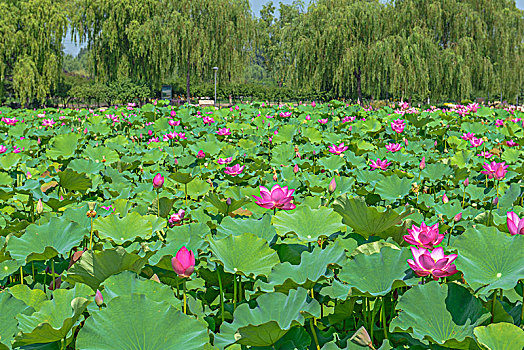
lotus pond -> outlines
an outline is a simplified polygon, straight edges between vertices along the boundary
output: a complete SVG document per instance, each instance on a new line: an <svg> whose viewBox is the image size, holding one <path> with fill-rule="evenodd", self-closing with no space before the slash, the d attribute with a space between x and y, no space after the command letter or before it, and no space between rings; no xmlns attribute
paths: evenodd
<svg viewBox="0 0 524 350"><path fill-rule="evenodd" d="M493 109L472 104L423 110L404 104L375 110L341 103L268 106L258 102L217 110L190 106L172 107L160 101L137 108L131 105L95 110L13 110L0 107L0 349L185 349L520 349L524 348L523 314L524 253L523 182L524 113L515 108Z"/></svg>

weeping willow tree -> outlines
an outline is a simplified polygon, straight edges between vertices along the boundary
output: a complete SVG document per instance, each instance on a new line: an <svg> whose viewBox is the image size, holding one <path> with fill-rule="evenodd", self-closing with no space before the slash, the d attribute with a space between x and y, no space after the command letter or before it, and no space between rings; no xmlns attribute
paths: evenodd
<svg viewBox="0 0 524 350"><path fill-rule="evenodd" d="M76 0L71 3L72 23L74 31L80 41L87 41L95 68L95 77L103 81L110 81L123 77L150 82L156 87L168 80L182 76L186 76L188 101L190 94L190 82L192 77L198 81L212 77L212 67L217 66L221 78L231 81L239 77L237 73L242 71L250 53L253 34L253 24L250 9L247 0L168 0L164 1L152 0Z"/></svg>
<svg viewBox="0 0 524 350"><path fill-rule="evenodd" d="M61 64L63 56L62 49L62 39L64 38L67 26L67 18L64 11L65 1L59 0L13 0L0 2L0 85L12 80L13 89L20 101L24 104L35 98L42 100L51 93L61 78Z"/></svg>

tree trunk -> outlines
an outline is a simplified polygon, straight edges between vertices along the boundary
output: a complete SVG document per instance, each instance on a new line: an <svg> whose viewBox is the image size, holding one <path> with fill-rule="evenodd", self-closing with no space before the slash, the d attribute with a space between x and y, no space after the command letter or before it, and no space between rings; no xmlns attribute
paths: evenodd
<svg viewBox="0 0 524 350"><path fill-rule="evenodd" d="M358 71L356 69L353 73L357 81L357 90L359 102L362 106L362 101L361 82L361 70L359 66Z"/></svg>
<svg viewBox="0 0 524 350"><path fill-rule="evenodd" d="M187 60L187 69L186 84L187 102L189 105L190 101L190 53L188 49Z"/></svg>

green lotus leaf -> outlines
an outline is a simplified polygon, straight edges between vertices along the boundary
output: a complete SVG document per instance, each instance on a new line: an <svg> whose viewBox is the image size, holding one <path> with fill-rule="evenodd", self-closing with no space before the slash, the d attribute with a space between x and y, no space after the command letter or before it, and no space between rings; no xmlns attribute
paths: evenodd
<svg viewBox="0 0 524 350"><path fill-rule="evenodd" d="M92 182L90 178L85 175L87 174L82 173L78 173L70 169L66 169L65 171L59 173L58 175L60 179L59 184L64 188L72 191L74 190L82 192L86 191L92 186Z"/></svg>
<svg viewBox="0 0 524 350"><path fill-rule="evenodd" d="M186 246L186 248L193 251L196 256L198 250L204 250L209 245L203 238L210 233L210 229L206 224L202 223L194 224L176 226L167 231L165 239L166 245L161 248L150 258L149 263L168 270L172 270L171 260L182 246Z"/></svg>
<svg viewBox="0 0 524 350"><path fill-rule="evenodd" d="M15 168L17 163L21 160L22 157L21 154L15 153L6 153L8 154L3 154L0 158L0 167L5 170L7 170Z"/></svg>
<svg viewBox="0 0 524 350"><path fill-rule="evenodd" d="M456 262L457 269L463 272L465 281L475 290L481 287L487 293L492 290L499 288L506 290L511 289L515 286L520 279L524 279L524 256L522 253L524 250L524 237L520 235L510 236L501 232L496 227L487 227L479 225L475 228L469 228L461 235L456 240L453 246L458 250L458 258Z"/></svg>
<svg viewBox="0 0 524 350"><path fill-rule="evenodd" d="M226 216L243 206L243 205L252 201L248 198L242 198L238 200L231 199L231 205L227 206L227 199L221 199L217 194L213 193L209 193L206 199L207 201L217 208L220 213Z"/></svg>
<svg viewBox="0 0 524 350"><path fill-rule="evenodd" d="M477 305L473 307L464 307L464 293L458 292L454 288L466 289L457 285L452 289L446 284L439 285L436 281L421 285L416 285L403 294L396 307L399 312L398 316L391 321L390 332L408 332L415 338L424 342L430 341L449 348L460 349L469 349L470 343L473 339L473 329L489 317L489 313L480 313L479 308L481 309L480 301L468 292L470 300L466 304ZM452 312L461 314L460 318L454 316Z"/></svg>
<svg viewBox="0 0 524 350"><path fill-rule="evenodd" d="M406 260L412 257L411 252L405 248L400 250L385 246L381 248L379 253L369 255L363 254L356 255L353 260L344 265L338 276L340 280L346 283L350 287L354 288L352 295L382 296L397 288L412 285L418 283L418 278L413 278L408 274L411 270L407 264Z"/></svg>
<svg viewBox="0 0 524 350"><path fill-rule="evenodd" d="M177 182L182 184L186 184L190 183L193 179L193 176L189 173L175 172L177 173L172 173L169 177L176 181Z"/></svg>
<svg viewBox="0 0 524 350"><path fill-rule="evenodd" d="M272 221L278 235L283 236L291 232L295 233L300 240L307 242L316 242L321 236L328 237L334 233L341 231L344 227L339 216L331 208L321 207L317 209L313 209L305 205L303 205L290 212L284 211L279 211Z"/></svg>
<svg viewBox="0 0 524 350"><path fill-rule="evenodd" d="M77 323L90 302L86 297L92 292L89 287L80 284L69 290L59 289L53 292L53 299L42 302L37 311L30 315L18 315L20 333L16 336L14 346L23 346L31 344L48 343L59 341L65 338L71 330Z"/></svg>
<svg viewBox="0 0 524 350"><path fill-rule="evenodd" d="M360 254L370 255L372 254L379 253L382 248L386 246L391 248L394 249L400 250L401 248L392 243L387 242L380 240L381 241L377 241L363 244L359 246L352 252L351 256L354 256Z"/></svg>
<svg viewBox="0 0 524 350"><path fill-rule="evenodd" d="M122 218L117 215L109 215L105 217L100 217L94 221L93 228L99 232L99 237L102 239L109 239L118 244L122 244L128 241L133 241L138 237L145 240L152 236L152 225L148 217L143 216L136 212L132 212Z"/></svg>
<svg viewBox="0 0 524 350"><path fill-rule="evenodd" d="M143 294L150 300L158 302L166 301L172 306L177 307L180 305L181 301L175 297L172 289L167 285L139 277L136 273L129 271L124 271L116 275L110 277L104 281L104 289L102 293L106 304L116 297L125 295L138 294Z"/></svg>
<svg viewBox="0 0 524 350"><path fill-rule="evenodd" d="M258 237L267 241L268 242L272 241L276 234L276 230L271 224L271 215L266 214L260 219L251 218L247 219L234 219L230 217L225 217L217 228L217 237L222 238L231 235L240 235L247 232L252 233Z"/></svg>
<svg viewBox="0 0 524 350"><path fill-rule="evenodd" d="M47 157L54 160L61 158L67 159L73 156L77 148L80 135L72 133L68 133L60 135L54 137L52 142L51 147L47 152Z"/></svg>
<svg viewBox="0 0 524 350"><path fill-rule="evenodd" d="M374 191L382 197L385 200L393 202L397 200L401 200L410 192L412 184L411 180L407 178L400 178L396 175L390 175L383 180L377 183Z"/></svg>
<svg viewBox="0 0 524 350"><path fill-rule="evenodd" d="M102 163L97 163L91 160L81 159L74 159L69 163L68 167L78 173L94 174L98 173L104 169L104 164Z"/></svg>
<svg viewBox="0 0 524 350"><path fill-rule="evenodd" d="M22 301L27 305L37 311L38 311L40 306L43 302L47 300L47 296L42 290L38 289L32 289L28 286L24 284L19 284L9 288L9 292L16 298Z"/></svg>
<svg viewBox="0 0 524 350"><path fill-rule="evenodd" d="M7 249L10 253L11 257L21 264L38 260L48 260L58 255L66 255L73 247L78 246L84 237L86 231L76 223L66 220L60 218L52 217L47 224L40 225L32 224L27 227L25 233L19 238L12 235L7 244Z"/></svg>
<svg viewBox="0 0 524 350"><path fill-rule="evenodd" d="M19 263L15 260L6 260L2 262L0 262L0 280L1 280L17 271L18 269L21 265L21 263Z"/></svg>
<svg viewBox="0 0 524 350"><path fill-rule="evenodd" d="M207 327L202 323L182 313L166 302L156 302L141 294L133 294L115 297L108 303L106 308L93 312L80 331L77 338L76 348L80 350L112 350L116 348L123 350L145 349L150 350L201 350L209 341Z"/></svg>
<svg viewBox="0 0 524 350"><path fill-rule="evenodd" d="M205 181L199 178L196 178L196 179L190 182L187 186L188 195L193 198L197 198L204 195L208 193L211 188L209 184Z"/></svg>
<svg viewBox="0 0 524 350"><path fill-rule="evenodd" d="M318 163L319 165L328 170L332 171L341 169L345 164L345 161L343 157L337 156L331 156L327 158L321 158Z"/></svg>
<svg viewBox="0 0 524 350"><path fill-rule="evenodd" d="M3 291L0 295L0 349L11 349L11 342L15 339L15 335L18 331L18 323L16 316L24 310L28 306L22 301L17 299L8 293Z"/></svg>
<svg viewBox="0 0 524 350"><path fill-rule="evenodd" d="M334 273L327 267L330 265L340 265L346 261L345 250L337 243L330 245L324 249L317 248L311 252L303 252L301 255L301 260L299 265L293 265L288 262L277 264L272 270L267 281L273 285L280 285L287 284L285 289L294 288L301 286L307 289L311 289L321 278L331 277Z"/></svg>
<svg viewBox="0 0 524 350"><path fill-rule="evenodd" d="M296 290L290 290L288 295L277 292L264 294L257 298L257 307L251 309L248 304L243 304L237 307L233 315L235 320L231 323L223 323L220 328L220 333L215 334L215 345L222 349L231 344L239 344L249 346L272 346L289 331L292 327L304 324L307 317L320 317L320 305L316 300L308 298L307 291L301 287Z"/></svg>
<svg viewBox="0 0 524 350"><path fill-rule="evenodd" d="M436 181L443 180L453 174L453 170L447 165L442 163L431 163L426 166L421 172L422 177L430 181Z"/></svg>
<svg viewBox="0 0 524 350"><path fill-rule="evenodd" d="M520 349L524 348L524 331L515 325L508 323L495 323L487 326L482 326L474 328L474 334L478 343L488 350L499 350L505 349L509 350L514 349Z"/></svg>
<svg viewBox="0 0 524 350"><path fill-rule="evenodd" d="M401 224L404 218L411 214L411 213L407 210L398 215L394 210L390 209L381 212L376 207L368 207L365 201L359 197L348 198L344 196L336 199L333 205L334 211L341 215L345 224L351 227L354 231L367 239L368 238L373 235L379 235L388 229L397 225Z"/></svg>
<svg viewBox="0 0 524 350"><path fill-rule="evenodd" d="M222 263L226 272L235 273L240 273L246 276L257 276L262 275L267 276L273 267L280 262L277 253L269 247L267 241L258 237L251 233L246 233L236 236L229 236L220 240L209 239L210 249L213 255L212 260Z"/></svg>
<svg viewBox="0 0 524 350"><path fill-rule="evenodd" d="M138 273L153 253L148 251L145 256L141 257L135 254L127 253L123 247L118 247L114 249L99 251L87 251L83 253L79 261L74 264L68 271L66 275L65 280L71 283L83 283L91 287L95 291L102 282L112 275L128 270Z"/></svg>

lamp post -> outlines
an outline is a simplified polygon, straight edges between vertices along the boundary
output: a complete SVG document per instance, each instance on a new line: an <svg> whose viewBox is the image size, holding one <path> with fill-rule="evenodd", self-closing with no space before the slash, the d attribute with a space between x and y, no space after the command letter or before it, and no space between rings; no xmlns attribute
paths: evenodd
<svg viewBox="0 0 524 350"><path fill-rule="evenodd" d="M216 109L217 92L217 75L218 67L214 66L216 67L213 67L214 73L214 106Z"/></svg>

